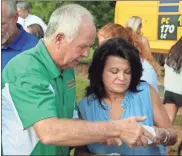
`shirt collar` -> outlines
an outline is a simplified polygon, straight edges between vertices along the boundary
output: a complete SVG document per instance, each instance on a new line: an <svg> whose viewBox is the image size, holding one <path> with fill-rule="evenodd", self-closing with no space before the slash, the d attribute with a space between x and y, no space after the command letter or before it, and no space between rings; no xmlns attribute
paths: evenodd
<svg viewBox="0 0 182 156"><path fill-rule="evenodd" d="M31 14L27 14L29 15L23 20L26 21L30 18Z"/></svg>
<svg viewBox="0 0 182 156"><path fill-rule="evenodd" d="M36 44L36 48L40 49L38 50L39 52L41 61L43 62L46 67L52 78L53 79L54 79L60 76L61 75L62 75L60 71L53 60L48 51L42 40L40 39L37 45Z"/></svg>
<svg viewBox="0 0 182 156"><path fill-rule="evenodd" d="M21 25L17 23L17 27L19 30L19 32L14 41L10 43L4 47L2 48L4 49L8 49L9 48L17 50L21 50L24 44L24 38L22 36L24 35L25 31Z"/></svg>

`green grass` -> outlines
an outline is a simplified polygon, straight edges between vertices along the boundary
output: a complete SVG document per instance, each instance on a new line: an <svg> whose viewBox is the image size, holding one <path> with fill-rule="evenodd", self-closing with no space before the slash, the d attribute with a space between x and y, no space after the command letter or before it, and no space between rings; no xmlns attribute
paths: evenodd
<svg viewBox="0 0 182 156"><path fill-rule="evenodd" d="M74 154L75 148L73 148L70 152L70 156L73 156Z"/></svg>
<svg viewBox="0 0 182 156"><path fill-rule="evenodd" d="M76 99L78 103L84 96L85 94L85 87L88 86L88 80L87 79L80 76L76 76Z"/></svg>

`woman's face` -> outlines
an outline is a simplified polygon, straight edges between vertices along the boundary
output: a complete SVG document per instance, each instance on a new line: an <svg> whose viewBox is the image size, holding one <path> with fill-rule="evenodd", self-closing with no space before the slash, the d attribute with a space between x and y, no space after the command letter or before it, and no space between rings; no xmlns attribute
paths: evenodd
<svg viewBox="0 0 182 156"><path fill-rule="evenodd" d="M141 36L142 35L141 28L143 27L139 26L136 32L137 35Z"/></svg>
<svg viewBox="0 0 182 156"><path fill-rule="evenodd" d="M109 39L102 36L98 35L98 39L99 45L100 46L105 43L105 42Z"/></svg>
<svg viewBox="0 0 182 156"><path fill-rule="evenodd" d="M104 68L103 75L102 76L105 89L107 94L113 93L117 94L121 94L125 92L129 87L131 82L131 69L129 64L127 60L122 58L113 56L109 56L106 61L106 63Z"/></svg>

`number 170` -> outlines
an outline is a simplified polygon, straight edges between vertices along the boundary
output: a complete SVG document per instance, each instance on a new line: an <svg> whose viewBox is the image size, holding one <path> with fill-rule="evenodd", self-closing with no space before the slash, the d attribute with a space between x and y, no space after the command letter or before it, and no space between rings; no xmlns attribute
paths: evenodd
<svg viewBox="0 0 182 156"><path fill-rule="evenodd" d="M164 33L168 33L166 32L173 33L175 29L175 26L173 25L162 25L161 28L161 32Z"/></svg>

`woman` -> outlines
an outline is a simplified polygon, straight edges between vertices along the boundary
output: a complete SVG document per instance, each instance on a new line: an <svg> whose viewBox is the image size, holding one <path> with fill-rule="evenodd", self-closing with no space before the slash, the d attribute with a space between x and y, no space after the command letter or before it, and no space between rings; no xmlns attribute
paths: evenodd
<svg viewBox="0 0 182 156"><path fill-rule="evenodd" d="M86 98L82 99L79 104L79 109L81 118L85 120L92 121L106 121L111 122L115 120L125 119L130 116L145 116L148 118L140 124L142 125L155 126L156 137L156 141L153 142L153 144L162 144L166 146L176 143L177 138L176 134L172 129L168 128L170 126L170 122L168 117L158 95L154 89L149 85L145 82L141 82L140 80L142 73L142 65L140 61L139 51L132 45L126 41L120 38L116 38L109 40L103 44L95 51L92 62L89 68L89 72L88 76L90 83L86 90ZM87 145L89 152L96 154L105 154L118 153L122 155L160 155L159 148L157 145L151 146L153 145L144 148L142 143L138 143L138 147L132 148L127 145L124 141L122 141L122 146L116 146L121 144L118 143L118 138L112 138L114 139L105 140L101 143L96 143ZM106 146L105 142L108 145L112 146Z"/></svg>
<svg viewBox="0 0 182 156"><path fill-rule="evenodd" d="M182 36L177 42L175 45L173 45L169 52L167 59L166 58L165 69L164 86L165 90L164 101L165 107L172 123L174 122L178 109L180 113L182 116Z"/></svg>
<svg viewBox="0 0 182 156"><path fill-rule="evenodd" d="M136 16L131 16L133 17L129 18L126 24L127 29L128 28L132 28L133 31L137 34L144 45L145 47L146 52L150 54L151 55L150 47L148 39L142 35L141 28L142 30L142 19L140 17Z"/></svg>
<svg viewBox="0 0 182 156"><path fill-rule="evenodd" d="M158 90L158 78L160 78L160 67L156 61L154 60L152 56L145 52L145 49L143 44L138 37L132 30L133 29L127 28L125 30L125 28L118 24L111 24L111 23L104 26L98 31L98 35L99 45L100 45L105 42L109 39L117 37L120 37L128 41L139 49L140 53L143 70L141 80L144 80L154 87L157 92Z"/></svg>

